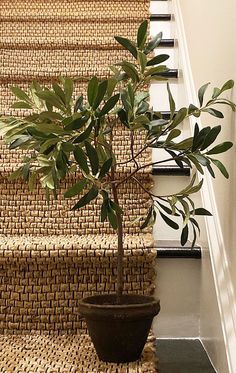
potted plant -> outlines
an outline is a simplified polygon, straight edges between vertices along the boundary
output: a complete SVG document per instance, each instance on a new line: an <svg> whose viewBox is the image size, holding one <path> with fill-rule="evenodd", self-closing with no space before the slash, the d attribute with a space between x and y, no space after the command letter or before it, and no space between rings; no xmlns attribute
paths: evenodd
<svg viewBox="0 0 236 373"><path fill-rule="evenodd" d="M213 146L222 126L200 128L196 122L193 136L181 141L177 140L181 133L180 124L191 116L198 118L203 112L222 119L224 115L213 107L217 104L229 105L235 111L235 104L221 96L223 92L233 87L233 80L228 81L220 88L214 88L211 99L204 103L204 96L208 83L198 90L199 106L190 105L177 110L168 83L167 88L170 107L170 117L166 120L160 112L154 111L149 102L148 84L154 80L165 80L162 74L169 70L163 63L170 57L164 54L154 56L153 51L161 42L161 33L149 41L147 37L148 22L144 21L138 29L136 42L122 37L116 37L117 42L125 48L130 58L112 66L109 78L99 79L95 76L87 83L87 100L82 95L73 100L73 80L67 77L61 77L58 82L53 82L51 88L41 86L38 82L34 81L27 92L16 86L11 90L19 100L13 104L14 108L30 110L26 116L18 117L1 117L0 124L1 132L10 149L20 148L29 151L21 166L11 174L11 179L21 177L29 183L30 189L33 189L38 178L46 191L47 199L52 194L56 197L60 181L64 179L69 172L78 172L78 181L66 191L65 198L77 198L73 210L80 209L99 197L101 201L101 222L108 221L117 234L117 293L108 295L101 294L81 300L80 306L81 314L85 316L90 334L100 359L109 362L129 362L139 358L149 332L153 318L160 310L159 301L146 296L123 293L124 284L123 265L124 257L122 211L119 200L119 187L131 179L141 187L150 198L150 206L145 219L140 225L140 230L153 225L158 212L166 223L174 229L179 229L179 225L171 217L179 216L183 222L180 244L184 245L188 239L190 226L193 233L193 246L199 229L196 217L200 215L211 215L205 208L196 208L191 196L202 188L203 180L197 181L196 172L193 172L190 183L182 190L170 195L162 196L155 195L143 185L139 178L140 173L154 165L172 160L181 168L187 166L203 175L207 171L215 178L213 166L216 166L227 179L228 174L223 164L214 156L231 148L232 143L227 141ZM129 172L119 179L117 170L120 165L116 157L113 134L118 124L129 132L131 157L122 163L130 166ZM147 149L165 149L168 155L166 159L155 162L140 160ZM137 134L143 138L142 147L136 152L135 143Z"/></svg>

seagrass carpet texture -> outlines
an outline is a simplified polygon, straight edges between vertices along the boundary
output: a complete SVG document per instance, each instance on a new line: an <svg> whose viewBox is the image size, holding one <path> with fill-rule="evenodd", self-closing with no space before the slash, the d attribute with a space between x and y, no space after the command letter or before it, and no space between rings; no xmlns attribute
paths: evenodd
<svg viewBox="0 0 236 373"><path fill-rule="evenodd" d="M78 302L82 297L99 293L99 292L115 292L116 261L116 236L107 223L100 223L99 202L91 204L78 212L70 211L73 201L63 199L63 192L79 178L79 174L73 174L62 183L58 199L47 205L44 191L38 186L35 191L29 192L27 185L21 180L9 181L8 176L21 164L24 151L10 151L0 139L0 335L0 373L45 373L68 372L85 373L127 373L156 372L156 360L154 350L154 339L150 338L144 350L141 360L134 363L118 365L99 362L86 331L84 321L80 318ZM35 79L48 86L60 76L74 77L76 94L86 93L86 81L94 75L103 78L109 75L108 66L129 56L114 40L114 34L135 39L138 24L149 16L149 0L0 0L0 115L26 115L21 111L11 108L13 98L9 87L16 84L25 89ZM139 227L145 216L149 203L147 197L139 185L129 181L118 190L124 212L125 252L125 291L144 294L152 294L154 289L155 271L155 253L153 249L151 230L141 233ZM115 152L120 161L129 159L129 134L118 126L116 132ZM140 183L150 189L152 182L148 170L139 175ZM118 169L118 177L124 177L131 169L123 166ZM141 135L136 140L138 149L143 140ZM152 155L148 152L144 155L146 159Z"/></svg>

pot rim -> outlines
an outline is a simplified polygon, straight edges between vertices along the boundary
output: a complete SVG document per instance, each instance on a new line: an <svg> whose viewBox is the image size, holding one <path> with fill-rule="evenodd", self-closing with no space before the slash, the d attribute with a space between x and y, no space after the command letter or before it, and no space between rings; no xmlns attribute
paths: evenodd
<svg viewBox="0 0 236 373"><path fill-rule="evenodd" d="M160 300L153 297L140 294L123 294L124 297L128 298L132 296L136 296L136 295L141 298L143 298L142 297L147 299L147 301L143 303L139 303L121 304L96 304L88 302L89 299L96 298L101 298L105 296L109 296L113 297L117 295L113 293L111 294L100 294L87 297L80 300L80 305L83 306L90 307L88 308L102 309L106 308L107 309L117 309L117 310L125 308L131 309L135 307L136 308L141 308L153 306L156 306L160 307ZM148 298L150 298L150 301L148 301Z"/></svg>

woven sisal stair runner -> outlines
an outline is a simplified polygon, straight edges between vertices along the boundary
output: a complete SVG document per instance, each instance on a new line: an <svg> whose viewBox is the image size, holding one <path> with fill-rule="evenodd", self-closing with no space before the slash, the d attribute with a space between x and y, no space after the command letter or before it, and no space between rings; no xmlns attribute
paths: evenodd
<svg viewBox="0 0 236 373"><path fill-rule="evenodd" d="M47 205L43 190L39 187L32 193L21 180L10 182L7 177L21 162L22 152L16 151L10 152L1 141L0 165L0 373L58 372L95 373L127 373L156 372L156 360L152 338L146 345L142 359L138 362L121 365L99 363L83 323L79 316L78 301L82 297L101 292L114 292L116 271L116 236L107 223L101 224L99 214L99 201L78 212L69 211L74 202L63 199L63 192L78 179L79 175L72 175L62 184L58 199ZM149 16L149 0L117 0L105 1L95 0L1 0L0 11L0 114L20 115L17 110L10 109L13 99L8 87L15 84L25 88L35 79L48 84L60 75L67 75L76 79L76 93L84 93L87 79L94 75L104 77L109 74L107 66L124 58L127 54L114 42L113 35L121 35L134 38L139 23ZM136 184L129 182L118 191L124 211L125 253L125 291L136 293L150 294L154 291L155 266L155 252L152 248L152 233L141 233L136 218L144 218L148 205L147 197ZM121 160L129 159L128 134L117 129L116 151ZM139 175L140 181L149 188L151 181L148 171ZM119 173L122 178L129 169L120 168ZM144 157L151 157L148 152Z"/></svg>

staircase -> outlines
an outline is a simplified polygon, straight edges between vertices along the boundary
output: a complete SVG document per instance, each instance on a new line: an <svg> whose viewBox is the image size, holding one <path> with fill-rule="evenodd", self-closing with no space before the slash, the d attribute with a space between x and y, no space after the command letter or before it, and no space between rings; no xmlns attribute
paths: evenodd
<svg viewBox="0 0 236 373"><path fill-rule="evenodd" d="M63 184L58 200L47 205L43 190L39 187L33 192L29 193L27 186L20 182L9 182L8 176L18 165L22 154L11 152L1 143L0 188L1 199L0 216L0 232L1 236L0 251L0 372L8 373L19 372L76 372L81 373L156 372L153 339L148 341L141 362L119 366L98 362L86 331L86 327L79 315L78 301L83 297L100 292L114 292L116 269L116 237L107 225L99 223L98 204L80 212L70 212L72 202L63 199L63 193L74 180L75 174ZM114 46L111 35L134 35L138 24L149 15L149 4L148 0L116 1L108 6L105 1L80 1L70 0L70 6L64 6L68 1L50 0L46 7L44 1L2 0L0 14L1 48L0 91L0 107L3 114L20 114L17 110L9 109L12 102L9 86L15 84L25 87L35 78L47 83L62 73L77 78L77 92L84 91L85 85L82 76L86 78L93 74L106 75L105 67L116 58L118 47ZM192 265L199 267L200 249L181 248L175 241L179 238L159 220L153 232L154 242L151 232L141 234L138 225L130 224L130 217L144 216L148 203L140 188L129 183L120 193L125 212L126 253L125 262L125 291L152 295L155 290L155 271L166 274L158 278L157 296L160 288L165 292L171 285L165 281L171 272L170 262L187 260L192 264L185 274L192 271ZM163 29L163 40L159 50L170 55L170 69L166 75L170 80L172 90L179 107L185 98L178 63L177 43L174 37L174 27L170 1L152 0L151 5L151 22L150 33L154 35ZM174 188L178 187L189 178L190 172L188 168L181 170L173 164L153 168L154 190L164 188L169 184L168 177L176 181ZM151 100L168 118L169 112L165 83L157 83L150 86ZM163 296L162 312L173 318L169 300ZM153 324L156 336L167 322L161 315L160 324L158 320ZM142 180L149 188L152 182L150 175L143 174ZM100 64L94 64L91 71L91 61L99 57ZM120 145L120 154L125 151L125 140ZM124 51L118 50L120 60L124 57ZM180 314L185 312L180 299ZM153 159L165 156L153 153ZM187 122L184 126L186 137L188 133ZM86 38L80 37L86 28ZM156 255L159 259L156 269Z"/></svg>

